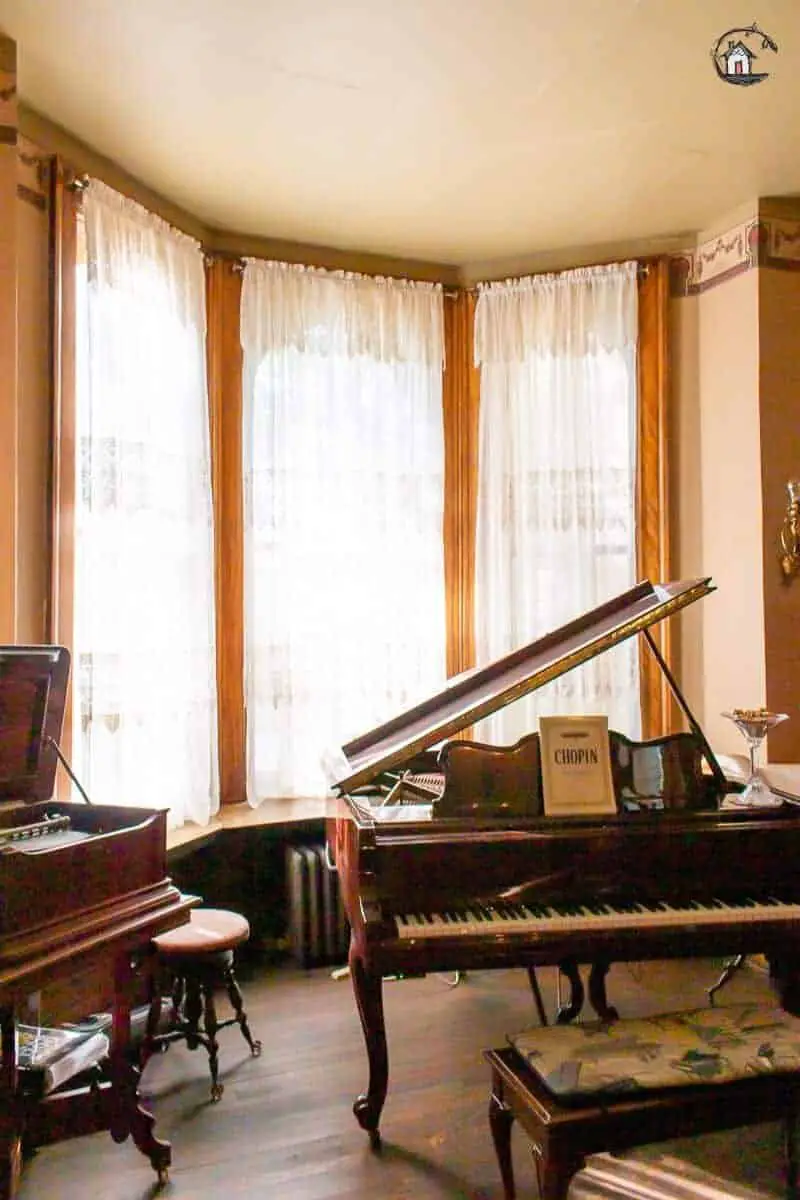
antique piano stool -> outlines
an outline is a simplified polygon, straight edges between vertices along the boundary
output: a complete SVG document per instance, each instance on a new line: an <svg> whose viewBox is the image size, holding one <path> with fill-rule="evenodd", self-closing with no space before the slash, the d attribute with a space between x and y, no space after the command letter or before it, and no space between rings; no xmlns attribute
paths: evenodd
<svg viewBox="0 0 800 1200"><path fill-rule="evenodd" d="M208 1053L211 1078L211 1099L216 1102L221 1098L224 1089L218 1078L218 1031L237 1023L253 1057L261 1054L261 1042L253 1039L244 1009L243 998L234 973L234 950L248 939L250 931L246 918L236 912L212 908L198 908L193 910L187 923L153 939L157 954L155 981L147 1029L142 1049L143 1064L155 1050L164 1050L175 1040L184 1040L190 1050L202 1045ZM158 1033L161 1008L161 982L166 972L172 978L172 1008L170 1026L166 1032ZM219 1021L216 1013L215 992L224 986L234 1011L234 1016Z"/></svg>
<svg viewBox="0 0 800 1200"><path fill-rule="evenodd" d="M777 1008L754 1004L738 1004L641 1018L527 1029L508 1038L508 1045L484 1052L492 1073L489 1118L506 1200L516 1196L511 1151L511 1127L516 1117L531 1141L541 1200L565 1200L571 1179L592 1152L622 1150L675 1138L775 1120L785 1123L785 1195L792 1200L798 1196L796 1126L800 1089L800 1020Z"/></svg>

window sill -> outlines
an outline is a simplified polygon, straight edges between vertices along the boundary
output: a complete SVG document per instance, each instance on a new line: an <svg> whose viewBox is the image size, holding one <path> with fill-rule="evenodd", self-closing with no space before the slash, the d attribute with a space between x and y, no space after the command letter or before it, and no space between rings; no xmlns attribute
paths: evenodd
<svg viewBox="0 0 800 1200"><path fill-rule="evenodd" d="M294 827L308 823L320 824L327 815L328 800L323 797L263 801L256 809L245 803L223 806L207 825L203 826L188 823L179 829L167 831L167 852L170 857L179 857L182 852L187 852L208 844L226 831L253 828L267 828Z"/></svg>

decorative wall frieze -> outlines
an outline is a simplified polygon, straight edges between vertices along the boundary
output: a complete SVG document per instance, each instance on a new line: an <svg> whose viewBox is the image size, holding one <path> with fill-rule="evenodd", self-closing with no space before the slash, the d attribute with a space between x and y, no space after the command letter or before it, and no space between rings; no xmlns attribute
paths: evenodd
<svg viewBox="0 0 800 1200"><path fill-rule="evenodd" d="M690 296L719 285L742 273L757 267L800 270L800 218L763 216L757 219L750 219L670 259L670 292L675 297Z"/></svg>

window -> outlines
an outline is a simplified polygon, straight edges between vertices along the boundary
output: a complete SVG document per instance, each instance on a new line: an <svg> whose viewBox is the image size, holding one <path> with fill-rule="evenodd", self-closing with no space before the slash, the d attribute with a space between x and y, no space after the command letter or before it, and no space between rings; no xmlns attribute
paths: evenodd
<svg viewBox="0 0 800 1200"><path fill-rule="evenodd" d="M245 356L244 430L246 515L245 524L246 669L249 798L254 804L267 797L325 795L326 781L322 763L327 753L443 685L445 677L445 616L443 562L442 294L437 287L338 275L272 263L247 262L242 299L242 333Z"/></svg>
<svg viewBox="0 0 800 1200"><path fill-rule="evenodd" d="M635 264L629 263L489 285L480 291L476 314L476 348L481 367L481 391L476 595L478 662L490 661L584 613L636 583L635 522L637 284ZM518 702L487 722L488 737L507 743L536 728L538 713L604 713L613 727L635 738L640 729L637 645L631 640Z"/></svg>

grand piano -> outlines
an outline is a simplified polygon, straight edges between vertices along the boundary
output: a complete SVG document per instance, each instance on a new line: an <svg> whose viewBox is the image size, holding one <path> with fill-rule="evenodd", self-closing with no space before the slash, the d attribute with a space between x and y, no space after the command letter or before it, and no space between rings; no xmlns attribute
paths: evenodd
<svg viewBox="0 0 800 1200"><path fill-rule="evenodd" d="M558 630L485 667L455 678L442 692L342 747L332 758L333 799L326 832L351 930L349 968L369 1060L369 1086L355 1101L354 1114L375 1147L390 1074L381 982L385 975L519 966L528 968L533 985L538 965L557 964L570 982L570 998L557 1017L568 1021L580 1012L585 996L577 964L590 964L589 999L597 1014L609 1020L616 1015L606 998L605 979L611 961L766 953L778 980L796 980L795 959L800 940L800 809L789 803L763 810L737 808L728 782L652 636L652 627L714 591L709 578L660 585L644 582ZM454 737L482 718L635 635L643 639L665 673L688 729L641 743L608 731L615 811L605 816L545 816L539 736L534 730L513 747L496 747Z"/></svg>
<svg viewBox="0 0 800 1200"><path fill-rule="evenodd" d="M197 898L182 895L168 878L166 866L166 811L57 801L53 797L70 666L69 651L59 646L1 646L0 651L0 1141L0 1200L13 1196L17 1186L23 1135L38 1141L107 1129L118 1143L130 1136L163 1180L170 1162L170 1144L155 1137L153 1117L139 1103L138 1074L129 1046L131 1005L140 987L146 988L152 937L185 922ZM103 981L94 1003L111 1006L112 1018L109 1077L101 1086L48 1097L34 1106L18 1085L15 1026L21 1015L30 1024L29 1003L36 1007L41 995L71 979ZM84 1017L89 1009L68 1014L73 1020Z"/></svg>

